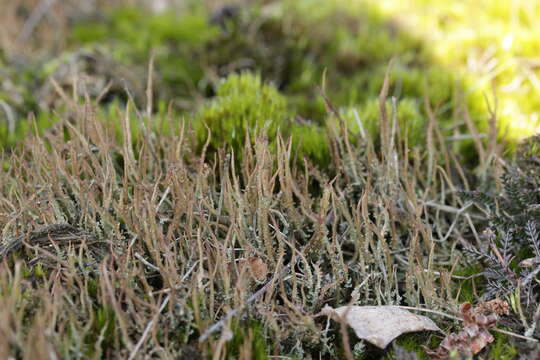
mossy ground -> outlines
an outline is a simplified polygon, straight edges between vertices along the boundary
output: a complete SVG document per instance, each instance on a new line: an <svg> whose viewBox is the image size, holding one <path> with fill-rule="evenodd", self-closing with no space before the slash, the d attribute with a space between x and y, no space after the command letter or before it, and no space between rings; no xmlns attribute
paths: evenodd
<svg viewBox="0 0 540 360"><path fill-rule="evenodd" d="M221 78L244 71L255 71L265 82L271 82L287 101L288 113L273 121L286 124L292 120L309 123L310 127L297 126L293 133L314 136L313 131L324 132L329 120L324 101L318 88L323 78L326 94L339 111L349 115L357 112L368 130L376 131L378 118L376 112L377 99L389 61L394 58L390 95L398 97L398 117L410 134L411 143L417 143L423 135L427 117L424 101L428 98L438 121L454 131L468 132L465 126L453 128L463 118L462 107L466 107L470 117L483 129L489 117L486 96L493 107L497 96L497 112L501 130L511 140L533 134L539 124L537 108L540 101L534 90L539 71L532 63L537 42L534 32L540 10L537 5L514 2L466 2L456 5L444 2L354 1L339 0L323 1L302 0L298 1L278 1L255 5L226 4L221 6L194 2L184 2L164 12L154 13L134 7L110 6L103 12L66 16L65 22L72 24L63 29L65 54L53 57L44 55L37 61L26 61L14 68L7 67L0 97L15 119L24 118L29 111L41 114L37 122L49 127L50 108L55 89L46 82L50 75L68 90L72 86L70 76L75 70L87 81L83 90L96 96L111 82L102 102L117 98L125 102L129 96L144 108L147 64L152 56L154 60L154 97L166 103L173 101L173 112L192 117L205 101L218 102L219 90ZM13 144L13 138L27 132L22 121L15 121L20 130L9 132L8 126L2 126L3 143ZM3 63L14 56L11 44L6 42ZM34 44L29 40L29 45L46 51L47 43ZM324 148L326 138L318 135L317 144ZM307 152L313 156L325 157L315 153L313 143ZM482 27L476 27L477 15L482 18ZM350 127L358 127L353 117Z"/></svg>
<svg viewBox="0 0 540 360"><path fill-rule="evenodd" d="M528 1L404 1L290 0L229 4L217 2L171 1L166 11L158 13L129 1L101 2L93 9L55 5L50 17L39 23L28 38L17 37L35 3L23 0L6 6L0 31L0 138L2 170L0 177L0 246L47 224L68 223L108 245L106 250L49 233L50 244L27 244L15 252L0 249L0 357L31 358L135 358L152 357L197 359L342 358L347 356L338 324L316 316L324 305L339 306L352 302L359 305L402 304L456 314L460 303L481 301L486 283L480 266L469 263L462 251L465 244L475 244L487 218L459 196L457 191L499 187L499 176L513 161L508 152L515 141L537 131L539 109L537 52L540 5ZM436 347L441 334L407 334L385 352L357 342L351 331L353 354L360 359L406 356L426 358L421 346ZM479 356L494 359L516 358L523 343L497 333L495 341ZM256 282L238 265L253 257L262 260L269 270L264 281ZM198 341L207 329L235 309L243 309L210 338ZM262 286L283 271L288 272L252 303L247 302ZM448 332L459 329L458 324L435 316L435 320ZM513 331L523 331L517 321L505 323Z"/></svg>

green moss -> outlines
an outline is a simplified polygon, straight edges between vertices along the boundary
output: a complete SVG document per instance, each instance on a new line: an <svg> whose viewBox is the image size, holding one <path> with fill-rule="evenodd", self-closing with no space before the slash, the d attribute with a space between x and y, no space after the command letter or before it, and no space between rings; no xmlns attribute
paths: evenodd
<svg viewBox="0 0 540 360"><path fill-rule="evenodd" d="M91 298L97 298L99 290L99 284L97 280L92 278L89 278L88 281L88 293Z"/></svg>
<svg viewBox="0 0 540 360"><path fill-rule="evenodd" d="M215 38L217 29L209 24L206 16L201 7L192 7L189 11L185 11L180 15L172 11L154 14L146 12L139 8L118 8L107 17L107 21L100 23L89 22L75 25L71 35L71 42L91 43L107 41L114 41L122 46L131 48L142 52L150 50L154 46L162 46L173 42L177 46L200 46Z"/></svg>
<svg viewBox="0 0 540 360"><path fill-rule="evenodd" d="M336 107L368 108L380 91L388 62L395 58L395 65L391 77L390 95L398 98L407 117L425 117L423 101L426 95L436 110L437 119L445 126L455 123L454 113L462 102L467 105L474 121L484 127L488 116L484 96L491 93L491 85L497 90L499 117L502 134L508 129L510 137L520 137L537 129L540 100L535 91L538 69L520 66L520 59L533 56L540 48L540 43L532 31L538 23L534 19L540 12L539 6L526 7L521 4L510 10L507 3L483 1L478 7L467 4L456 6L440 1L427 2L420 0L374 2L370 1L316 0L283 0L264 7L246 6L222 28L211 23L212 15L199 3L190 0L179 9L173 8L158 14L133 7L117 7L112 11L103 13L101 18L75 23L68 37L71 47L100 47L140 79L140 89L144 89L146 78L144 71L153 52L160 100L181 99L192 110L198 111L193 95L199 98L213 96L216 83L221 76L247 69L260 73L261 79L276 84L294 113L323 127L327 113L316 88L326 70L326 92ZM45 80L57 63L52 59L31 74L20 74L11 80L20 88L24 102L15 107L25 117L28 110L37 111L34 97L36 84ZM0 98L13 105L13 96L3 94L0 88ZM485 9L475 17L467 16L480 8ZM490 63L501 65L490 71ZM509 91L520 80L523 85ZM478 29L479 18L486 26ZM463 153L471 148L463 146Z"/></svg>
<svg viewBox="0 0 540 360"><path fill-rule="evenodd" d="M108 27L104 24L100 23L87 23L89 24L79 25L75 26L71 34L72 38L82 43L93 43L103 41L107 38Z"/></svg>
<svg viewBox="0 0 540 360"><path fill-rule="evenodd" d="M324 129L316 124L305 124L292 121L293 113L288 105L287 99L272 85L263 82L260 76L248 72L230 75L218 88L216 97L205 105L196 117L194 125L200 147L205 144L210 134L210 147L214 150L224 146L230 147L238 157L241 153L248 135L253 139L261 135L268 138L272 149L276 148L278 131L287 142L288 136L292 137L294 154L297 160L301 160L305 157L323 166L329 164L328 136Z"/></svg>
<svg viewBox="0 0 540 360"><path fill-rule="evenodd" d="M473 275L480 274L483 270L480 265L476 264L477 265L473 265L459 269L455 273L455 275L465 277L471 277L466 280L460 280L459 287L455 290L459 291L456 294L458 303L470 302L471 303L476 303L478 294L481 294L481 291L484 286L481 278Z"/></svg>
<svg viewBox="0 0 540 360"><path fill-rule="evenodd" d="M427 355L423 350L422 346L429 346L427 347L436 346L433 344L428 344L428 335L423 333L409 333L402 335L395 340L397 345L404 348L407 352L411 352L416 354L419 359L428 359ZM389 358L395 358L394 356Z"/></svg>
<svg viewBox="0 0 540 360"><path fill-rule="evenodd" d="M428 122L420 109L420 105L416 99L412 98L405 98L396 103L397 115L396 117L402 137L407 136L410 145L412 146L421 144L425 137L425 126ZM380 111L378 98L374 97L362 105L345 109L342 114L351 133L356 136L362 133L362 131L374 139L379 136L380 127L379 123L380 119ZM387 113L391 116L393 112L391 102L387 101Z"/></svg>
<svg viewBox="0 0 540 360"><path fill-rule="evenodd" d="M290 125L286 99L272 85L264 83L260 76L245 72L247 73L230 75L218 88L216 98L205 105L196 118L195 127L198 140L200 145L204 144L210 135L210 145L214 150L226 145L230 146L236 154L241 154L248 132L252 138L259 135L266 135L271 141L275 141L278 130L288 134Z"/></svg>
<svg viewBox="0 0 540 360"><path fill-rule="evenodd" d="M492 334L496 340L488 346L487 351L489 354L489 358L493 359L508 360L515 359L518 355L518 351L513 344L510 338L506 335L499 333L492 332Z"/></svg>
<svg viewBox="0 0 540 360"><path fill-rule="evenodd" d="M292 125L291 132L293 143L293 147L298 157L297 159L301 161L304 156L308 158L322 166L328 165L330 161L329 146L329 142L328 135L324 128L311 124L298 124L296 123Z"/></svg>
<svg viewBox="0 0 540 360"><path fill-rule="evenodd" d="M193 5L180 14L173 11L154 14L146 12L139 8L118 8L111 13L106 15L106 20L98 23L94 22L82 23L75 25L70 37L71 46L92 45L105 46L115 60L126 66L146 66L153 52L156 68L160 74L159 79L162 83L162 92L178 95L187 96L191 90L204 76L204 69L202 65L202 59L198 58L205 46L215 39L219 33L217 27L209 23L207 16L202 7ZM141 79L141 86L145 81Z"/></svg>
<svg viewBox="0 0 540 360"><path fill-rule="evenodd" d="M116 325L115 320L116 317L114 309L107 306L103 306L95 310L92 324L84 339L87 351L87 356L94 355L97 353L102 353L114 343L115 339L115 329Z"/></svg>
<svg viewBox="0 0 540 360"><path fill-rule="evenodd" d="M238 323L233 326L233 338L227 345L227 359L238 359L241 351L245 351L248 347L251 351L250 358L256 360L264 360L269 359L269 348L267 341L268 336L264 332L264 326L256 321L251 321L245 324Z"/></svg>
<svg viewBox="0 0 540 360"><path fill-rule="evenodd" d="M14 131L10 131L8 124L0 121L0 148L8 148L13 146L30 134L36 132L40 134L46 129L51 127L54 124L59 121L59 115L52 112L46 111L37 112L36 118L27 118L17 121Z"/></svg>

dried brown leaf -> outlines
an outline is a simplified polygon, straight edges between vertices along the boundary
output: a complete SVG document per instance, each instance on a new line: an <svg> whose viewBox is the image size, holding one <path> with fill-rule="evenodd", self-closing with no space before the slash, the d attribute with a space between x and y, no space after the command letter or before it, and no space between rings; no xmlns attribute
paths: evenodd
<svg viewBox="0 0 540 360"><path fill-rule="evenodd" d="M382 349L383 349L393 340L404 333L429 330L432 331L440 331L437 325L430 319L426 317L417 315L396 306L345 306L334 309L328 306L323 309L322 313L329 316L336 315L347 323L355 332L358 337L367 341Z"/></svg>

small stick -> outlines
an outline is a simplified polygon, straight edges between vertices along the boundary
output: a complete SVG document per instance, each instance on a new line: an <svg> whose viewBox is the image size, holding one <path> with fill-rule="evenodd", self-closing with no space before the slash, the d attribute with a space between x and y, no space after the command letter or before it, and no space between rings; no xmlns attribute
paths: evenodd
<svg viewBox="0 0 540 360"><path fill-rule="evenodd" d="M134 359L140 348L146 339L150 331L152 330L153 326L157 319L168 303L170 299L170 295L167 295L160 306L159 310L150 321L147 325L140 339L132 351L128 359L129 360L130 360Z"/></svg>
<svg viewBox="0 0 540 360"><path fill-rule="evenodd" d="M425 312L432 313L445 317L455 320L462 321L463 319L458 317L434 310L420 308L405 306L397 306L397 307L409 310L413 310ZM518 338L527 340L535 342L540 342L538 339L518 334L505 330L497 328L491 328L490 330L501 333Z"/></svg>
<svg viewBox="0 0 540 360"><path fill-rule="evenodd" d="M168 195L170 192L170 187L167 187L160 201L156 207L155 211L158 212L163 203L166 199Z"/></svg>
<svg viewBox="0 0 540 360"><path fill-rule="evenodd" d="M167 305L170 299L170 295L167 295L164 299L160 306L158 312L154 316L149 322L146 327L140 339L137 343L134 348L131 352L128 360L133 360L136 355L146 339L148 335L152 329L158 318L161 313ZM189 276L195 267L196 262L187 272L180 281L181 282L185 281Z"/></svg>
<svg viewBox="0 0 540 360"><path fill-rule="evenodd" d="M187 272L183 279L181 280L179 284L174 287L175 290L179 290L181 287L182 282L183 282L185 277L191 273L197 265L199 261L198 259ZM164 289L152 292L151 293L152 296L161 293L167 293L171 291L173 289L169 288L166 288Z"/></svg>
<svg viewBox="0 0 540 360"><path fill-rule="evenodd" d="M439 315L445 317L455 320L460 321L464 320L463 319L452 315L441 312L435 310L419 308L415 307L405 306L396 306L396 307L408 310L413 310L431 313Z"/></svg>
<svg viewBox="0 0 540 360"><path fill-rule="evenodd" d="M519 338L535 342L537 343L540 342L538 339L530 337L523 335L518 334L505 330L497 328L492 328L491 330L504 334L518 338Z"/></svg>
<svg viewBox="0 0 540 360"><path fill-rule="evenodd" d="M159 272L160 270L158 267L149 262L145 259L139 253L135 252L134 255L138 260L139 260L145 265L151 269L156 271Z"/></svg>
<svg viewBox="0 0 540 360"><path fill-rule="evenodd" d="M289 268L288 264L281 272L278 276L273 278L260 289L250 297L247 299L246 304L230 311L223 319L217 322L206 330L199 338L199 342L201 343L207 340L213 333L217 331L222 327L232 318L242 311L245 307L247 305L251 304L265 293L275 281L281 280Z"/></svg>

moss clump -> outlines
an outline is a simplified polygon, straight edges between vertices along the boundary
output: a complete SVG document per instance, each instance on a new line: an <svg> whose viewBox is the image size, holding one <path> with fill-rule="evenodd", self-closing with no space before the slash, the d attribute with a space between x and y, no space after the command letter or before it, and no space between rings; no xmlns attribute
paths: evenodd
<svg viewBox="0 0 540 360"><path fill-rule="evenodd" d="M229 75L218 88L216 97L205 105L195 119L194 125L200 147L204 145L210 136L210 150L216 150L223 146L230 146L236 155L240 155L245 144L247 135L253 139L258 136L268 137L271 149L276 149L278 132L283 136L285 141L292 137L294 151L298 159L306 157L315 162L322 165L328 164L329 158L328 136L322 127L313 123L301 123L293 121L294 112L289 109L288 101L273 85L263 82L260 75L247 72Z"/></svg>
<svg viewBox="0 0 540 360"><path fill-rule="evenodd" d="M245 73L231 75L217 88L217 96L203 107L196 119L195 127L198 140L200 145L204 144L210 135L210 145L214 150L226 145L231 146L235 154L240 154L246 140L246 136L265 135L274 140L278 129L287 134L290 126L288 119L290 115L287 109L287 101L277 90L274 86L264 83L260 76L245 72Z"/></svg>
<svg viewBox="0 0 540 360"><path fill-rule="evenodd" d="M99 306L94 313L94 318L91 327L84 340L87 346L89 351L88 355L92 355L96 352L103 352L113 345L114 341L115 325L115 311L111 307L105 306Z"/></svg>
<svg viewBox="0 0 540 360"><path fill-rule="evenodd" d="M294 148L299 157L299 160L306 157L319 164L322 166L326 166L330 163L329 145L328 147L329 141L328 135L324 128L318 126L313 124L302 124L294 123L291 128L291 134Z"/></svg>
<svg viewBox="0 0 540 360"><path fill-rule="evenodd" d="M233 331L234 335L233 338L228 345L227 354L227 358L233 359L238 358L250 358L256 360L264 360L268 359L269 349L264 332L264 326L256 321L251 321L246 324L235 324Z"/></svg>

